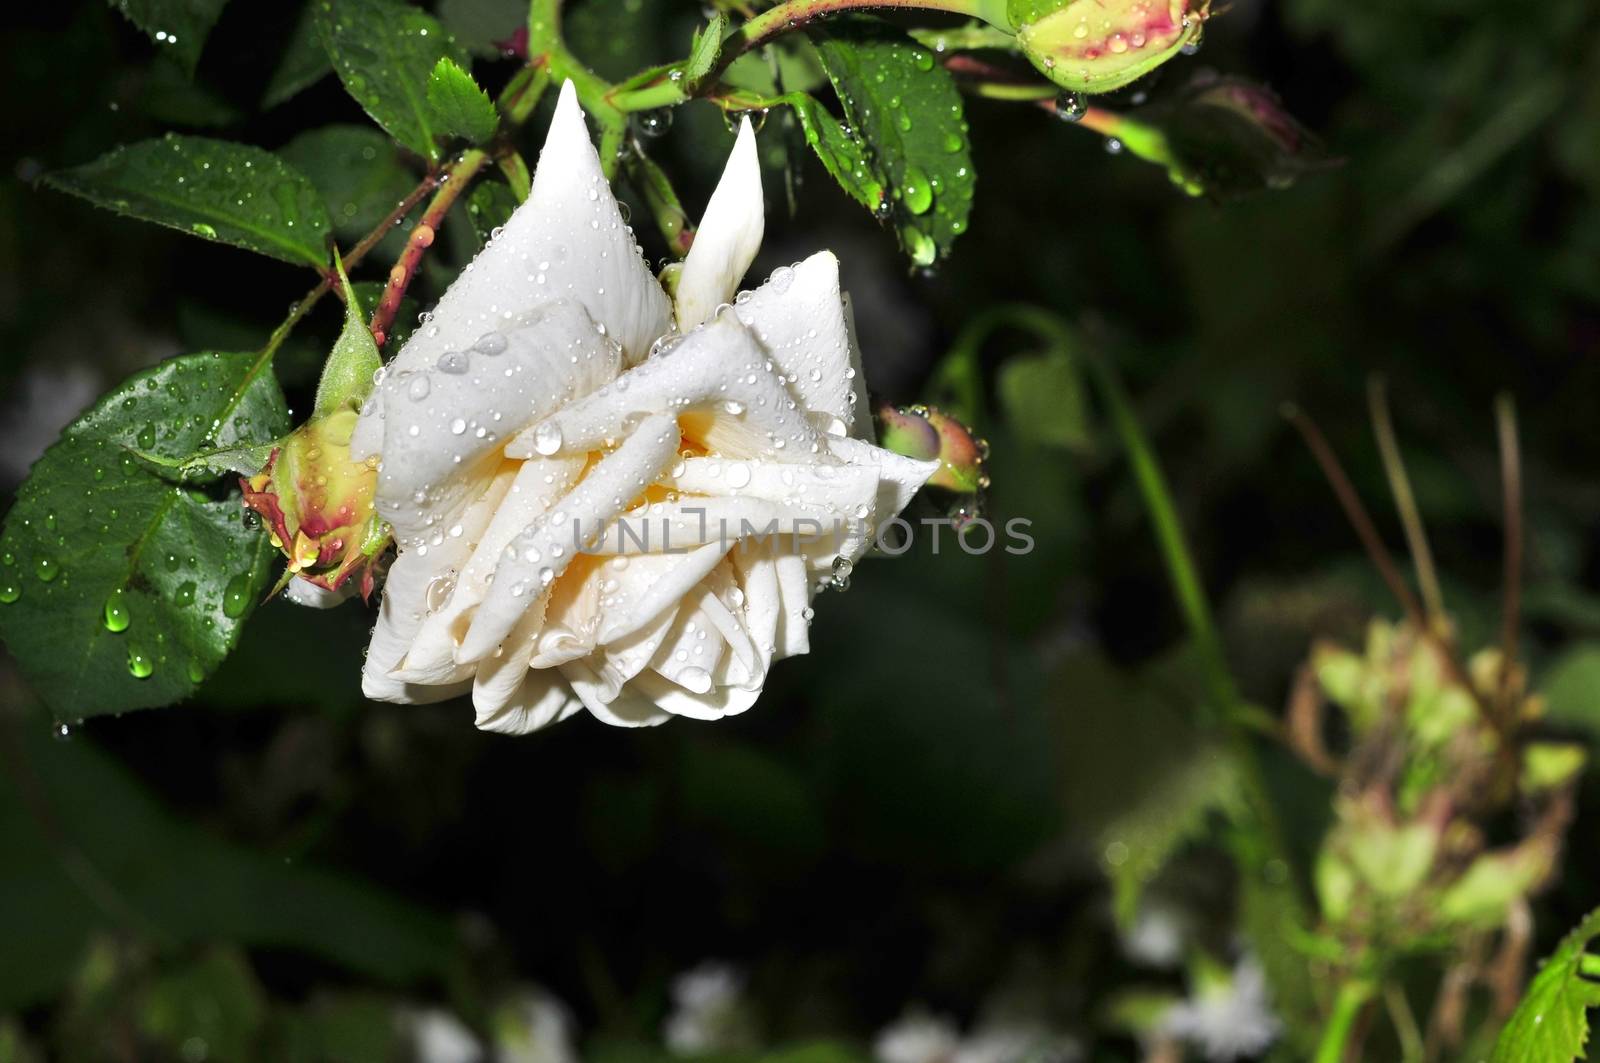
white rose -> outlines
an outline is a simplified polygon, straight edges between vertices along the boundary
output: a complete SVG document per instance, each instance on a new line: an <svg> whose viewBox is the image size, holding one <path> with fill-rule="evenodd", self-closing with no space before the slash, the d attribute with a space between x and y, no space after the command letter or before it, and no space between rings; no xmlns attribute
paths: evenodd
<svg viewBox="0 0 1600 1063"><path fill-rule="evenodd" d="M763 234L762 195L753 132L745 122L669 298L645 264L604 177L571 84L564 86L527 201L444 295L431 317L399 352L364 410L351 444L354 458L380 457L376 505L399 543L366 661L363 685L368 697L411 704L471 693L479 728L521 734L585 708L609 724L656 724L675 714L710 720L742 711L756 700L772 661L807 651L811 600L819 583L864 554L878 525L899 512L936 467L873 446L849 312L838 287L837 261L826 251L782 270L727 308ZM803 540L848 521L847 535ZM775 526L784 536L739 534Z"/></svg>

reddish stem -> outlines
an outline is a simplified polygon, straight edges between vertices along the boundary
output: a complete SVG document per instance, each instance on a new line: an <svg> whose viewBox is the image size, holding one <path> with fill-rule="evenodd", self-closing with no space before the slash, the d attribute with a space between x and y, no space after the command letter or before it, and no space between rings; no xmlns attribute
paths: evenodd
<svg viewBox="0 0 1600 1063"><path fill-rule="evenodd" d="M477 173L490 158L485 152L474 150L465 154L441 176L438 190L409 234L405 247L391 271L370 325L375 342L381 347L385 342L407 288L414 277L426 250L434 241L435 235L449 210Z"/></svg>

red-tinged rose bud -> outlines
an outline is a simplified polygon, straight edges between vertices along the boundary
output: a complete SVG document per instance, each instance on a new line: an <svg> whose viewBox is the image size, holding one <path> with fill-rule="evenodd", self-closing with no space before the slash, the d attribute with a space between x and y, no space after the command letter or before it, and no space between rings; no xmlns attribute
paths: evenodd
<svg viewBox="0 0 1600 1063"><path fill-rule="evenodd" d="M1174 97L1111 119L1102 132L1115 137L1133 153L1166 167L1172 180L1189 193L1226 201L1259 191L1289 187L1300 175L1334 165L1319 140L1293 117L1269 88L1240 79L1204 74L1196 77Z"/></svg>
<svg viewBox="0 0 1600 1063"><path fill-rule="evenodd" d="M922 460L939 460L940 468L927 482L927 487L949 496L951 516L960 524L980 515L982 496L991 483L985 468L989 445L959 421L940 410L925 405L897 406L882 403L876 411L880 446L893 452Z"/></svg>
<svg viewBox="0 0 1600 1063"><path fill-rule="evenodd" d="M1187 48L1198 45L1211 0L1009 0L1007 14L1016 31L1017 43L1032 63L1058 86L1075 93L1101 93L1115 90L1143 76Z"/></svg>
<svg viewBox="0 0 1600 1063"><path fill-rule="evenodd" d="M307 423L281 442L260 474L243 480L245 505L260 514L270 533L272 544L285 553L287 564L283 582L296 576L328 590L337 590L354 578L364 598L371 593L374 577L372 563L388 541L388 530L372 508L377 474L371 463L351 461L348 446L358 416L354 410L340 410Z"/></svg>
<svg viewBox="0 0 1600 1063"><path fill-rule="evenodd" d="M364 598L370 595L374 582L373 562L389 542L389 528L375 512L376 461L352 461L349 444L359 416L358 407L369 392L381 362L374 339L365 324L341 262L335 262L346 303L345 325L322 371L311 419L278 444L264 469L254 476L242 480L245 505L263 517L273 545L284 552L288 563L276 590L297 577L330 591L337 591L354 577Z"/></svg>

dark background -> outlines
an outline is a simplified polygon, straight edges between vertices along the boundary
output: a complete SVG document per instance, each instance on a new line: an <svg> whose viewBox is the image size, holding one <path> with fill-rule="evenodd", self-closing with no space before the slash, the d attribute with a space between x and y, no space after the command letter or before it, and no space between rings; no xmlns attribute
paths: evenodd
<svg viewBox="0 0 1600 1063"><path fill-rule="evenodd" d="M1135 1055L1096 1017L1107 994L1140 976L1118 952L1106 888L1085 840L1097 815L1160 781L1143 743L1161 724L1107 693L1106 668L1130 669L1170 704L1193 707L1181 623L1115 440L1096 422L1086 449L1042 445L993 401L975 425L991 442L994 514L1032 518L1038 548L1025 558L944 550L860 565L851 590L819 599L811 656L778 667L756 709L737 719L624 733L583 717L524 739L475 733L464 706L397 707L361 701L356 674L371 615L356 604L322 615L273 601L256 614L236 655L190 704L92 721L62 738L0 657L0 1016L61 1056L135 1058L211 1014L259 1045L349 1008L353 1028L399 1002L439 1002L481 1029L510 987L536 981L569 1004L585 1037L655 1041L671 975L711 956L743 967L770 1042L822 1035L863 1043L913 1001L970 1021L1000 992L1020 995L1110 1059ZM1505 391L1519 404L1529 531L1525 648L1537 682L1600 635L1600 489L1600 64L1590 4L1237 2L1211 24L1203 50L1137 87L1158 99L1203 65L1268 83L1343 163L1287 189L1223 206L1184 197L1155 169L1026 105L969 101L979 195L969 231L935 273L911 275L894 244L807 160L796 216L769 173L768 239L752 276L826 246L841 255L875 392L915 401L955 333L990 304L1020 302L1050 308L1120 366L1166 465L1247 696L1275 713L1314 634L1358 639L1368 616L1394 613L1320 475L1278 412L1291 399L1321 422L1395 545L1400 542L1366 416L1367 377L1382 372L1463 643L1483 645L1498 624L1501 529L1492 401ZM171 127L277 147L311 125L365 120L331 77L266 113L256 107L293 19L276 4L234 0L210 39L194 90L155 60L148 41L104 4L15 5L3 16L4 182L0 190L0 489L8 493L67 419L132 370L181 351L256 347L310 282L293 268L110 215L38 187L37 176ZM673 54L699 15L688 5L575 3L574 47L612 77ZM1598 899L1594 786L1585 789L1563 877L1537 907L1542 948ZM658 149L697 214L731 139L710 106L689 105ZM1230 871L1210 850L1193 846L1162 883L1213 940L1231 938ZM1311 850L1328 814L1326 786L1263 743L1275 795L1298 843ZM330 300L278 360L292 406L302 408L337 317ZM418 293L427 302L475 246L459 220ZM988 371L1031 349L1029 337L1004 332L984 349ZM1563 726L1595 713L1567 684ZM485 62L477 73L496 89L513 65ZM665 252L640 223L652 261Z"/></svg>

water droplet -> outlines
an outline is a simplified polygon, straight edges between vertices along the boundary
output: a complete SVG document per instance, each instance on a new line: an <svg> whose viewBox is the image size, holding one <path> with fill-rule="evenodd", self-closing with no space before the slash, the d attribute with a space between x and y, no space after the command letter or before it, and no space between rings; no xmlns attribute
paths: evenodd
<svg viewBox="0 0 1600 1063"><path fill-rule="evenodd" d="M147 424L139 430L136 438L136 442L140 449L149 451L155 444L156 440L156 431L153 424Z"/></svg>
<svg viewBox="0 0 1600 1063"><path fill-rule="evenodd" d="M508 340L502 333L491 331L481 336L473 345L473 349L487 356L496 356L504 352L508 345Z"/></svg>
<svg viewBox="0 0 1600 1063"><path fill-rule="evenodd" d="M457 351L446 351L437 358L436 366L439 371L453 375L461 375L466 373L469 367L469 358L465 353Z"/></svg>
<svg viewBox="0 0 1600 1063"><path fill-rule="evenodd" d="M1087 110L1087 102L1081 93L1065 91L1056 96L1056 115L1060 120L1071 123L1076 123L1083 118Z"/></svg>
<svg viewBox="0 0 1600 1063"><path fill-rule="evenodd" d="M126 592L122 589L116 589L107 599L104 609L104 622L107 630L114 633L124 632L130 625L131 617L126 598Z"/></svg>
<svg viewBox="0 0 1600 1063"><path fill-rule="evenodd" d="M846 556L835 557L832 567L830 585L834 590L843 591L849 588L853 571L853 564Z"/></svg>
<svg viewBox="0 0 1600 1063"><path fill-rule="evenodd" d="M661 137L671 128L673 117L672 110L666 107L654 110L646 111L637 113L634 117L635 126L639 133L647 137Z"/></svg>
<svg viewBox="0 0 1600 1063"><path fill-rule="evenodd" d="M21 586L14 580L8 578L0 583L0 604L11 604L19 600L21 593Z"/></svg>
<svg viewBox="0 0 1600 1063"><path fill-rule="evenodd" d="M410 380L407 390L408 396L414 401L421 401L427 397L431 389L430 381L426 374L419 373Z"/></svg>
<svg viewBox="0 0 1600 1063"><path fill-rule="evenodd" d="M35 563L35 574L42 581L48 583L54 581L60 573L60 567L52 558L42 557Z"/></svg>
<svg viewBox="0 0 1600 1063"><path fill-rule="evenodd" d="M927 212L932 205L933 193L931 184L926 174L919 167L911 166L906 169L902 180L901 189L904 205L914 214L922 214Z"/></svg>
<svg viewBox="0 0 1600 1063"><path fill-rule="evenodd" d="M149 677L153 674L154 668L153 662L147 653L140 647L130 644L127 658L129 674L138 679L144 679Z"/></svg>
<svg viewBox="0 0 1600 1063"><path fill-rule="evenodd" d="M223 593L222 606L224 615L231 619L236 619L242 616L248 608L250 600L248 574L240 574L233 577L226 586Z"/></svg>
<svg viewBox="0 0 1600 1063"><path fill-rule="evenodd" d="M180 607L187 607L193 603L195 597L196 585L193 581L185 581L175 591L173 597L174 603Z"/></svg>
<svg viewBox="0 0 1600 1063"><path fill-rule="evenodd" d="M553 455L561 449L563 442L562 432L558 424L550 421L546 421L537 427L534 434L534 445L536 450L540 455L547 456Z"/></svg>

